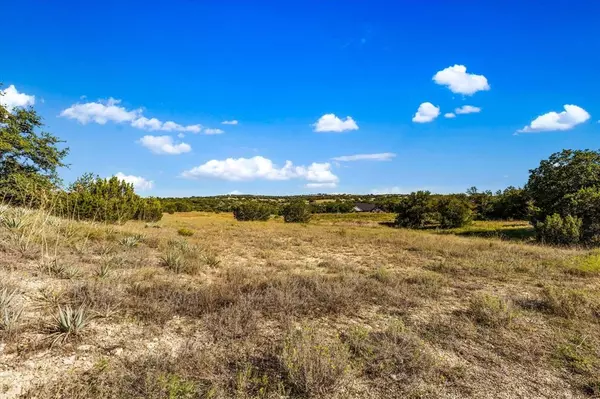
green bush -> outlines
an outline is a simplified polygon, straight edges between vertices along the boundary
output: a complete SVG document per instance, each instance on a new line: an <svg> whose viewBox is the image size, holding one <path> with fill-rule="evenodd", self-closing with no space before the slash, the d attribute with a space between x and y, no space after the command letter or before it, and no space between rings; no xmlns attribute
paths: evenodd
<svg viewBox="0 0 600 399"><path fill-rule="evenodd" d="M438 201L438 209L440 226L443 228L455 228L462 227L470 223L473 216L473 212L470 204L466 198L460 197L444 197Z"/></svg>
<svg viewBox="0 0 600 399"><path fill-rule="evenodd" d="M285 206L282 211L282 214L286 223L309 223L311 216L311 210L309 204L302 200L300 200L291 202Z"/></svg>
<svg viewBox="0 0 600 399"><path fill-rule="evenodd" d="M105 179L95 177L91 174L85 174L69 187L68 191L59 195L60 203L56 210L66 216L79 220L90 220L115 223L135 219L146 221L158 221L162 216L160 200L153 198L144 199L135 194L133 185L120 180L116 177Z"/></svg>
<svg viewBox="0 0 600 399"><path fill-rule="evenodd" d="M241 221L265 221L269 219L273 210L268 205L257 202L244 202L246 203L239 204L234 208L233 213L236 220Z"/></svg>
<svg viewBox="0 0 600 399"><path fill-rule="evenodd" d="M431 195L429 191L418 191L403 198L397 206L398 214L396 220L396 225L401 227L416 228L422 228L427 224L435 221L436 216Z"/></svg>
<svg viewBox="0 0 600 399"><path fill-rule="evenodd" d="M570 245L578 243L581 238L581 231L582 223L581 219L568 215L564 218L556 213L555 214L547 216L544 222L538 222L535 227L538 240L545 243L557 245Z"/></svg>
<svg viewBox="0 0 600 399"><path fill-rule="evenodd" d="M192 236L194 235L194 231L190 229L186 228L181 228L179 229L178 230L178 234L181 236Z"/></svg>

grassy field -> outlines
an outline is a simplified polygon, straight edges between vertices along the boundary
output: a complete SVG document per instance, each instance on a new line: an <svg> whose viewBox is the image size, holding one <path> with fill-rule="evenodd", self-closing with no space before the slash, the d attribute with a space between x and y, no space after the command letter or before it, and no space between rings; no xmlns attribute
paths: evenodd
<svg viewBox="0 0 600 399"><path fill-rule="evenodd" d="M317 215L308 225L289 225L278 219L267 222L236 222L230 214L191 213L167 215L157 224L128 223L123 226L108 226L55 219L42 213L1 208L0 213L0 310L2 314L0 364L0 396L36 398L439 398L565 398L600 396L600 253L592 250L543 247L529 242L530 228L521 222L479 223L453 232L404 230L387 227L393 214Z"/></svg>

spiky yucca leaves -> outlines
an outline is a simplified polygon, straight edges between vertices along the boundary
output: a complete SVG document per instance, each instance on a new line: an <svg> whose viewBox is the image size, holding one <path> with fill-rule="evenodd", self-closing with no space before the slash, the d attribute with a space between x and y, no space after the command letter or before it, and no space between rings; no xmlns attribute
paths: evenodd
<svg viewBox="0 0 600 399"><path fill-rule="evenodd" d="M77 337L80 336L82 331L91 319L84 306L74 309L68 305L64 307L58 306L58 313L53 318L53 322L51 326L51 330L52 346L58 343L63 344L73 337Z"/></svg>
<svg viewBox="0 0 600 399"><path fill-rule="evenodd" d="M17 291L16 289L10 290L6 287L2 287L0 290L0 330L7 332L13 332L15 329L23 311L23 307L18 305L14 301L16 297Z"/></svg>
<svg viewBox="0 0 600 399"><path fill-rule="evenodd" d="M139 243L143 241L145 237L143 235L139 234L134 234L136 235L127 236L122 238L119 242L122 245L126 247L132 248L138 246Z"/></svg>

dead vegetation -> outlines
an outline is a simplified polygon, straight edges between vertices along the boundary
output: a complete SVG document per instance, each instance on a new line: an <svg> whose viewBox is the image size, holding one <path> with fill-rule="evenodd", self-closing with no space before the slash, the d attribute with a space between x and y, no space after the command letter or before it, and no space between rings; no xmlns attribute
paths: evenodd
<svg viewBox="0 0 600 399"><path fill-rule="evenodd" d="M1 359L0 388L6 397L133 398L273 398L302 397L360 398L401 397L590 397L600 394L600 278L597 252L583 249L560 249L498 239L444 235L390 228L375 222L313 218L309 225L284 224L279 221L238 223L229 215L191 213L168 215L158 224L105 225L54 218L43 213L2 207L0 229L0 314Z"/></svg>

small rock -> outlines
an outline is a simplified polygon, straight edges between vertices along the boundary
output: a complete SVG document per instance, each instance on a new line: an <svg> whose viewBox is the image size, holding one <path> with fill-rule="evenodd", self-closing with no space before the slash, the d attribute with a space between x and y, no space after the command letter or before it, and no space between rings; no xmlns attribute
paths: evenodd
<svg viewBox="0 0 600 399"><path fill-rule="evenodd" d="M82 351L88 351L92 349L94 347L91 345L81 345L77 347L77 350Z"/></svg>
<svg viewBox="0 0 600 399"><path fill-rule="evenodd" d="M67 358L63 359L63 363L66 365L72 365L74 364L76 359L76 355L74 355Z"/></svg>
<svg viewBox="0 0 600 399"><path fill-rule="evenodd" d="M123 352L123 348L116 348L112 350L111 353L112 354L116 356L121 356Z"/></svg>

